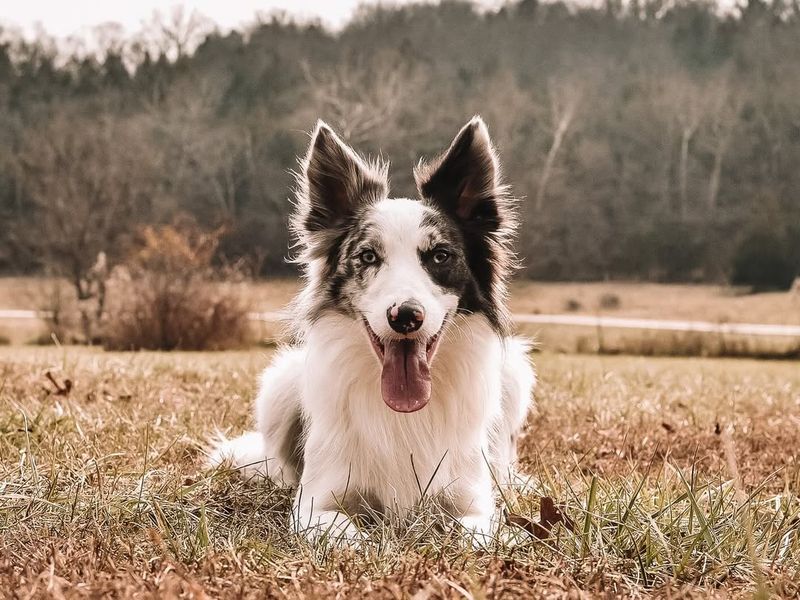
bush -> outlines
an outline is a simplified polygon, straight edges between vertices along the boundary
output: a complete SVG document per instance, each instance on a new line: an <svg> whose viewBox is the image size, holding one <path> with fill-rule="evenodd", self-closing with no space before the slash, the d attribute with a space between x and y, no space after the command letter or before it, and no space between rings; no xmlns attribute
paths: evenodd
<svg viewBox="0 0 800 600"><path fill-rule="evenodd" d="M565 301L564 306L565 312L576 312L582 310L583 306L579 301L573 298L570 298Z"/></svg>
<svg viewBox="0 0 800 600"><path fill-rule="evenodd" d="M731 284L749 286L755 291L760 291L773 289L788 290L791 286L799 267L792 258L789 245L779 233L758 230L745 237L736 249L733 260L731 279Z"/></svg>
<svg viewBox="0 0 800 600"><path fill-rule="evenodd" d="M52 345L56 339L62 344L87 344L92 342L84 334L79 303L73 287L60 278L48 278L41 284L40 297L37 301L38 308L45 315L43 319L46 330L32 342L36 345Z"/></svg>
<svg viewBox="0 0 800 600"><path fill-rule="evenodd" d="M600 296L599 303L600 308L608 310L612 310L617 309L621 306L621 301L618 295L614 293L605 293Z"/></svg>
<svg viewBox="0 0 800 600"><path fill-rule="evenodd" d="M108 315L103 345L108 349L129 350L147 349L162 350L216 350L242 347L249 339L248 303L242 289L245 272L241 266L215 267L211 263L224 230L204 232L191 222L180 222L175 225L156 227L147 226L141 230L141 248L123 267L116 270L109 285Z"/></svg>

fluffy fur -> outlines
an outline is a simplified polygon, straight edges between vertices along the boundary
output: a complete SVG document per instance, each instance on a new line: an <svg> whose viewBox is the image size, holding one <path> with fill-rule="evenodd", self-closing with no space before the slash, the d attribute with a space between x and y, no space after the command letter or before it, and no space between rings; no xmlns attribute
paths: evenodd
<svg viewBox="0 0 800 600"><path fill-rule="evenodd" d="M360 534L351 516L363 512L404 514L419 502L422 490L435 497L470 531L487 534L496 508L492 480L505 481L514 468L517 438L528 414L535 378L525 341L509 336L504 284L513 266L510 244L515 224L514 203L501 183L498 160L484 123L478 116L464 126L446 152L428 165L421 163L415 171L420 199L388 199L387 168L364 160L323 123L318 123L298 178L297 204L293 222L306 284L291 308L296 328L296 343L279 351L262 376L255 406L256 431L232 440L220 440L210 455L210 465L227 464L298 488L291 519L295 529L313 537L326 533L351 539Z"/></svg>

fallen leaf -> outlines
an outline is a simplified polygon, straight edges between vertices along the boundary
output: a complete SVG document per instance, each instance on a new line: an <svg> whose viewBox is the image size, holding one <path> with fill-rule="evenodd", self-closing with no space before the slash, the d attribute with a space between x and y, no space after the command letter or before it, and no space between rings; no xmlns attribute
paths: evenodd
<svg viewBox="0 0 800 600"><path fill-rule="evenodd" d="M47 371L46 373L46 377L52 384L55 388L55 395L60 396L67 396L71 391L73 385L71 379L65 379L62 385L59 383L52 374L51 372Z"/></svg>
<svg viewBox="0 0 800 600"><path fill-rule="evenodd" d="M542 497L540 500L540 521L536 522L533 520L520 514L507 512L506 517L507 523L524 529L538 539L543 539L547 538L555 525L559 523L570 531L574 532L576 528L574 521L565 514L563 506L558 506L551 497Z"/></svg>

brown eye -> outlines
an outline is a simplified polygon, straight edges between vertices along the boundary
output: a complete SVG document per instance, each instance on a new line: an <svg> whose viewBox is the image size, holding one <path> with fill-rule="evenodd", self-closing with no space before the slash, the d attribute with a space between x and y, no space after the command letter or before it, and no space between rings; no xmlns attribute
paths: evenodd
<svg viewBox="0 0 800 600"><path fill-rule="evenodd" d="M450 259L450 255L447 251L443 250L437 250L433 255L433 262L438 265L444 264Z"/></svg>
<svg viewBox="0 0 800 600"><path fill-rule="evenodd" d="M371 250L364 250L359 256L360 261L365 264L374 264L377 262L378 258L375 252Z"/></svg>

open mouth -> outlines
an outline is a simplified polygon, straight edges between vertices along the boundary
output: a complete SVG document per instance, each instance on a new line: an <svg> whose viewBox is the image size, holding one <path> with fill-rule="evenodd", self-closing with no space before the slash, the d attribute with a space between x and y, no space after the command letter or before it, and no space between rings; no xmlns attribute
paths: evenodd
<svg viewBox="0 0 800 600"><path fill-rule="evenodd" d="M430 400L431 388L430 363L437 349L441 331L425 341L419 338L402 338L382 340L377 336L365 319L364 323L372 346L382 365L381 389L384 402L392 409L398 412L409 413L423 408Z"/></svg>

